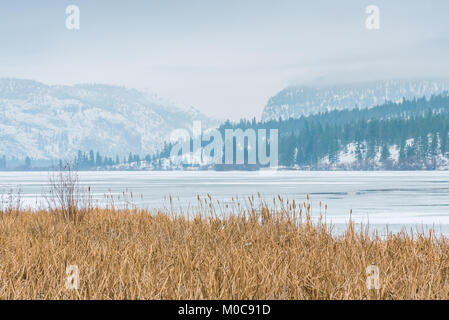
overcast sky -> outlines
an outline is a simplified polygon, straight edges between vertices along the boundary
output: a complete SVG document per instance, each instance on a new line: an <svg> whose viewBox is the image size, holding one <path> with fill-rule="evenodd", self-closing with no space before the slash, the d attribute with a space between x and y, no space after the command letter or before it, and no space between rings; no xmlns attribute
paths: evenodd
<svg viewBox="0 0 449 320"><path fill-rule="evenodd" d="M206 114L221 118L259 117L268 99L289 84L314 85L322 83L344 83L382 79L405 79L445 77L449 74L449 0L406 1L314 0L151 0L116 1L104 0L43 0L37 1L15 0L0 2L0 77L28 78L52 84L99 83L123 85L141 89L148 89L181 105L194 106ZM81 17L80 31L66 30L66 7L71 4L79 5ZM377 5L380 9L380 30L367 30L365 26L366 15L365 10L368 5Z"/></svg>

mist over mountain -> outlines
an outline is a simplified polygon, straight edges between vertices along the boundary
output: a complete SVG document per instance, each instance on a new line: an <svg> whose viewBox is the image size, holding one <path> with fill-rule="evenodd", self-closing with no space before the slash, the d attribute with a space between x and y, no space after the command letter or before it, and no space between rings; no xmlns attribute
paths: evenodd
<svg viewBox="0 0 449 320"><path fill-rule="evenodd" d="M194 108L186 109L180 108L159 98L155 95L124 87L95 84L84 84L69 86L51 86L31 80L11 79L0 79L0 153L9 157L22 158L26 156L36 159L51 159L72 158L78 150L86 151L92 149L106 155L123 156L131 152L138 154L150 154L162 147L172 130L179 129L190 129L194 120L202 121L203 128L216 126L219 122L202 114Z"/></svg>
<svg viewBox="0 0 449 320"><path fill-rule="evenodd" d="M263 111L262 117L262 121L276 120L278 119L285 120L291 118L296 118L333 110L341 110L358 108L363 109L381 105L387 102L400 102L404 99L411 99L415 97L429 97L449 90L449 80L417 80L407 81L382 81L344 85L314 87L298 86L289 87L283 90L271 98L269 100Z"/></svg>

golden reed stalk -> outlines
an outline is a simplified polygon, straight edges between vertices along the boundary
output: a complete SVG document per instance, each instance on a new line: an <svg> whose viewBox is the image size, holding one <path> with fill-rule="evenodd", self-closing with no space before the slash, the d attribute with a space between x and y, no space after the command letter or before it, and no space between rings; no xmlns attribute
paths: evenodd
<svg viewBox="0 0 449 320"><path fill-rule="evenodd" d="M201 205L194 209L192 216L132 209L113 209L87 208L80 211L74 219L64 219L54 210L29 211L25 210L0 213L0 299L449 299L449 241L445 238L437 238L430 233L399 233L380 237L364 231L356 231L352 222L343 234L333 235L330 227L323 222L312 223L309 203L299 204L274 198L276 209L263 203L258 207L253 196L243 205L234 203L212 205L212 198L200 199ZM380 290L368 290L366 284L366 268L372 264L378 265L380 273ZM78 266L80 274L80 286L78 290L68 290L65 285L67 268L70 264Z"/></svg>

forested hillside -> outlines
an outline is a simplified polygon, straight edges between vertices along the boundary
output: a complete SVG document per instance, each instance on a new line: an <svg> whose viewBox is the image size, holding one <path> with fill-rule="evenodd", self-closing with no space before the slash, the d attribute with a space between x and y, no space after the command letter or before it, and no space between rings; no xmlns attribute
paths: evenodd
<svg viewBox="0 0 449 320"><path fill-rule="evenodd" d="M238 123L225 122L218 129L224 138L226 129L241 130L278 129L278 158L280 167L286 169L321 170L381 170L426 170L449 169L449 94L446 93L428 98L408 100L398 103L388 103L368 109L357 109L327 112L309 116L304 116L297 119L263 121L249 120L242 120ZM101 153L94 149L87 152L79 151L74 160L79 169L91 170L100 169L130 169L167 170L194 167L198 169L235 170L253 170L264 166L259 164L248 166L248 143L246 140L243 147L245 165L215 165L211 164L193 165L187 162L181 163L169 156L174 145L166 144L160 153L141 155L131 152L126 158ZM6 167L5 157L0 156L0 170ZM234 137L233 155L235 161L237 144ZM203 147L209 144L210 140L201 142ZM30 160L23 168L31 168ZM258 145L256 140L256 154Z"/></svg>
<svg viewBox="0 0 449 320"><path fill-rule="evenodd" d="M225 122L219 129L224 137L225 129L279 129L279 163L280 167L303 169L412 169L440 169L449 168L449 143L448 139L449 127L449 97L447 93L429 98L423 98L404 101L400 103L389 103L368 109L358 109L327 112L316 115L294 119L262 122L243 120L238 123ZM167 145L158 158L168 158L171 146Z"/></svg>
<svg viewBox="0 0 449 320"><path fill-rule="evenodd" d="M334 110L346 110L356 108L365 109L383 104L389 101L398 102L412 99L416 97L424 97L429 98L433 95L441 94L449 89L449 81L441 79L435 79L433 80L383 81L325 86L308 87L300 86L293 86L284 89L274 96L270 98L262 114L262 120L271 120L296 118Z"/></svg>

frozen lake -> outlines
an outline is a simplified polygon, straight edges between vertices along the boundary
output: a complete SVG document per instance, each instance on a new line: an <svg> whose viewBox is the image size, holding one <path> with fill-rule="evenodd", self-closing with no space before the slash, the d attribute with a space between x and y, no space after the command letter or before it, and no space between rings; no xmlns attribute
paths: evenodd
<svg viewBox="0 0 449 320"><path fill-rule="evenodd" d="M347 222L350 210L353 209L353 221L368 223L376 227L388 224L392 230L407 226L435 225L438 231L449 234L449 172L303 172L299 171L221 172L202 171L180 172L80 172L79 176L83 185L91 187L95 200L104 201L104 196L110 189L112 194L119 195L125 190L132 191L136 196L134 202L137 206L147 208L162 208L169 203L163 199L171 194L175 199L174 206L186 208L197 205L196 195L205 196L210 193L214 200L227 201L236 196L242 199L250 195L259 193L270 203L273 197L279 195L287 199L303 202L309 192L315 215L319 215L319 202L328 205L327 219L336 224L343 224ZM0 188L15 186L21 188L24 202L28 205L34 206L44 203L42 196L45 192L49 174L45 172L0 172Z"/></svg>

